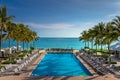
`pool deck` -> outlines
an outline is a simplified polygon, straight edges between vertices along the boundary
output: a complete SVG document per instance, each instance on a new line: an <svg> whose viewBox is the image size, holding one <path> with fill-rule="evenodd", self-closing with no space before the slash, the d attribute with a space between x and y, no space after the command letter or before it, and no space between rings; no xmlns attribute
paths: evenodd
<svg viewBox="0 0 120 80"><path fill-rule="evenodd" d="M85 63L87 62L85 62L79 57L75 54L77 51L78 50L74 50L73 52L77 57L84 65L93 75L93 76L82 77L78 76L59 76L57 77L53 76L39 77L30 77L31 72L32 72L37 65L45 55L47 53L43 50L42 54L29 66L28 66L27 70L23 73L19 75L15 75L7 76L0 77L0 80L120 80L117 78L113 76L115 75L108 73L110 74L107 74L103 76L99 75L90 67L89 66L89 65Z"/></svg>

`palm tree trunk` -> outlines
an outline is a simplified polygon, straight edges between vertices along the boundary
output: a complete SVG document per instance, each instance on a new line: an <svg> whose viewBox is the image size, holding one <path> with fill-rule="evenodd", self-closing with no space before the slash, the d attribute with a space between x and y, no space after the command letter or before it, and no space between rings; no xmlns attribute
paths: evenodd
<svg viewBox="0 0 120 80"><path fill-rule="evenodd" d="M28 49L28 42L27 44L27 51Z"/></svg>
<svg viewBox="0 0 120 80"><path fill-rule="evenodd" d="M24 49L24 40L23 42L23 51Z"/></svg>
<svg viewBox="0 0 120 80"><path fill-rule="evenodd" d="M8 41L9 53L8 52L9 57L9 60L11 60L10 53L11 49L10 51L10 38Z"/></svg>
<svg viewBox="0 0 120 80"><path fill-rule="evenodd" d="M88 42L88 49L89 47L89 40Z"/></svg>
<svg viewBox="0 0 120 80"><path fill-rule="evenodd" d="M10 50L10 45L11 47L10 42L10 38L9 41L8 46Z"/></svg>
<svg viewBox="0 0 120 80"><path fill-rule="evenodd" d="M33 41L33 46L35 49L35 41Z"/></svg>
<svg viewBox="0 0 120 80"><path fill-rule="evenodd" d="M111 61L110 54L111 56L110 51L110 44L108 42L108 47L109 59L109 63L111 63Z"/></svg>
<svg viewBox="0 0 120 80"><path fill-rule="evenodd" d="M18 47L19 48L18 44L19 46L19 42L17 42L17 51L19 50Z"/></svg>
<svg viewBox="0 0 120 80"><path fill-rule="evenodd" d="M101 52L102 50L102 38L101 40Z"/></svg>
<svg viewBox="0 0 120 80"><path fill-rule="evenodd" d="M101 52L102 50L102 43L101 45Z"/></svg>
<svg viewBox="0 0 120 80"><path fill-rule="evenodd" d="M92 50L93 48L93 40L92 42Z"/></svg>
<svg viewBox="0 0 120 80"><path fill-rule="evenodd" d="M109 55L110 57L110 44L108 44L108 49Z"/></svg>
<svg viewBox="0 0 120 80"><path fill-rule="evenodd" d="M97 55L97 43L96 45L96 57Z"/></svg>
<svg viewBox="0 0 120 80"><path fill-rule="evenodd" d="M2 44L2 29L1 27L1 31L0 42L0 53L3 53L1 52Z"/></svg>
<svg viewBox="0 0 120 80"><path fill-rule="evenodd" d="M85 42L85 48L86 46L86 40Z"/></svg>

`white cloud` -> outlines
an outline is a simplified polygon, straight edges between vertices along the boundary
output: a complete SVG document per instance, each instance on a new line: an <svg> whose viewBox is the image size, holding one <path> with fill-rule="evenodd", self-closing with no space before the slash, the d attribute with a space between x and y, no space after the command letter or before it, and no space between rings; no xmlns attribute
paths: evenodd
<svg viewBox="0 0 120 80"><path fill-rule="evenodd" d="M44 36L48 36L53 37L57 36L58 37L79 37L81 32L84 30L88 30L89 28L94 26L96 23L94 22L84 22L70 23L59 23L55 24L57 23L53 24L37 24L39 23L35 24L37 23L28 22L24 24L28 25L29 25L29 26L37 31L39 35L43 37Z"/></svg>
<svg viewBox="0 0 120 80"><path fill-rule="evenodd" d="M109 14L104 17L104 22L109 22L113 20L115 18L117 17L115 16L120 16L120 12L118 12L120 11Z"/></svg>
<svg viewBox="0 0 120 80"><path fill-rule="evenodd" d="M114 18L116 16L120 16L120 12L118 12L111 14L107 15L108 18Z"/></svg>
<svg viewBox="0 0 120 80"><path fill-rule="evenodd" d="M29 22L24 24L31 26L32 28L41 29L65 29L75 26L72 24L61 23L53 24L41 24Z"/></svg>

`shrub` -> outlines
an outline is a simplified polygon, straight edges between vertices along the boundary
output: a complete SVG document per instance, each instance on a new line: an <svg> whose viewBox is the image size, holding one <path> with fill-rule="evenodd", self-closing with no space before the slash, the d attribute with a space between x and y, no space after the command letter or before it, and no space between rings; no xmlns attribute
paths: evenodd
<svg viewBox="0 0 120 80"><path fill-rule="evenodd" d="M16 64L17 61L13 60L9 60L11 61L7 60L2 63L3 64L11 64L9 63L13 64Z"/></svg>
<svg viewBox="0 0 120 80"><path fill-rule="evenodd" d="M24 59L22 58L26 55L24 54L20 54L19 53L18 58Z"/></svg>
<svg viewBox="0 0 120 80"><path fill-rule="evenodd" d="M24 53L28 53L28 50L23 50L22 52Z"/></svg>
<svg viewBox="0 0 120 80"><path fill-rule="evenodd" d="M86 46L86 47L83 48L88 49L90 48Z"/></svg>
<svg viewBox="0 0 120 80"><path fill-rule="evenodd" d="M36 49L32 46L31 45L30 50L33 50Z"/></svg>
<svg viewBox="0 0 120 80"><path fill-rule="evenodd" d="M107 61L104 63L109 64L107 63L113 64L117 64L117 62L115 61Z"/></svg>
<svg viewBox="0 0 120 80"><path fill-rule="evenodd" d="M0 66L0 69L5 68L5 66Z"/></svg>
<svg viewBox="0 0 120 80"><path fill-rule="evenodd" d="M102 55L96 55L94 56L101 57L102 57Z"/></svg>
<svg viewBox="0 0 120 80"><path fill-rule="evenodd" d="M23 58L25 55L26 54L19 54L18 57Z"/></svg>
<svg viewBox="0 0 120 80"><path fill-rule="evenodd" d="M107 54L103 54L102 57L106 59L110 56Z"/></svg>

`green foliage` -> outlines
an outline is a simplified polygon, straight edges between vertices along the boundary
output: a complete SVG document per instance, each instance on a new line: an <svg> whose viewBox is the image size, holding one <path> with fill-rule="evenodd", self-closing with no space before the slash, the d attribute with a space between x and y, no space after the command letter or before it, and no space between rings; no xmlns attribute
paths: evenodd
<svg viewBox="0 0 120 80"><path fill-rule="evenodd" d="M30 50L33 50L36 49L32 46L31 45Z"/></svg>
<svg viewBox="0 0 120 80"><path fill-rule="evenodd" d="M28 50L22 50L24 51L20 51L23 53L28 53Z"/></svg>
<svg viewBox="0 0 120 80"><path fill-rule="evenodd" d="M100 57L102 57L106 59L109 57L109 54L104 54Z"/></svg>
<svg viewBox="0 0 120 80"><path fill-rule="evenodd" d="M0 69L5 68L5 66L0 66Z"/></svg>
<svg viewBox="0 0 120 80"><path fill-rule="evenodd" d="M18 57L20 58L22 58L26 55L24 54L19 54Z"/></svg>
<svg viewBox="0 0 120 80"><path fill-rule="evenodd" d="M112 64L117 64L117 62L115 61L107 61L104 63L109 64L109 63Z"/></svg>
<svg viewBox="0 0 120 80"><path fill-rule="evenodd" d="M120 69L120 66L116 66L114 67Z"/></svg>
<svg viewBox="0 0 120 80"><path fill-rule="evenodd" d="M95 50L97 49L92 49L97 52L101 52L105 53L110 52L106 49L101 49L103 50L99 49Z"/></svg>
<svg viewBox="0 0 120 80"><path fill-rule="evenodd" d="M89 47L85 46L84 49L89 49Z"/></svg>
<svg viewBox="0 0 120 80"><path fill-rule="evenodd" d="M11 64L9 63L13 64L16 64L18 62L15 60L7 60L2 63L3 64Z"/></svg>

